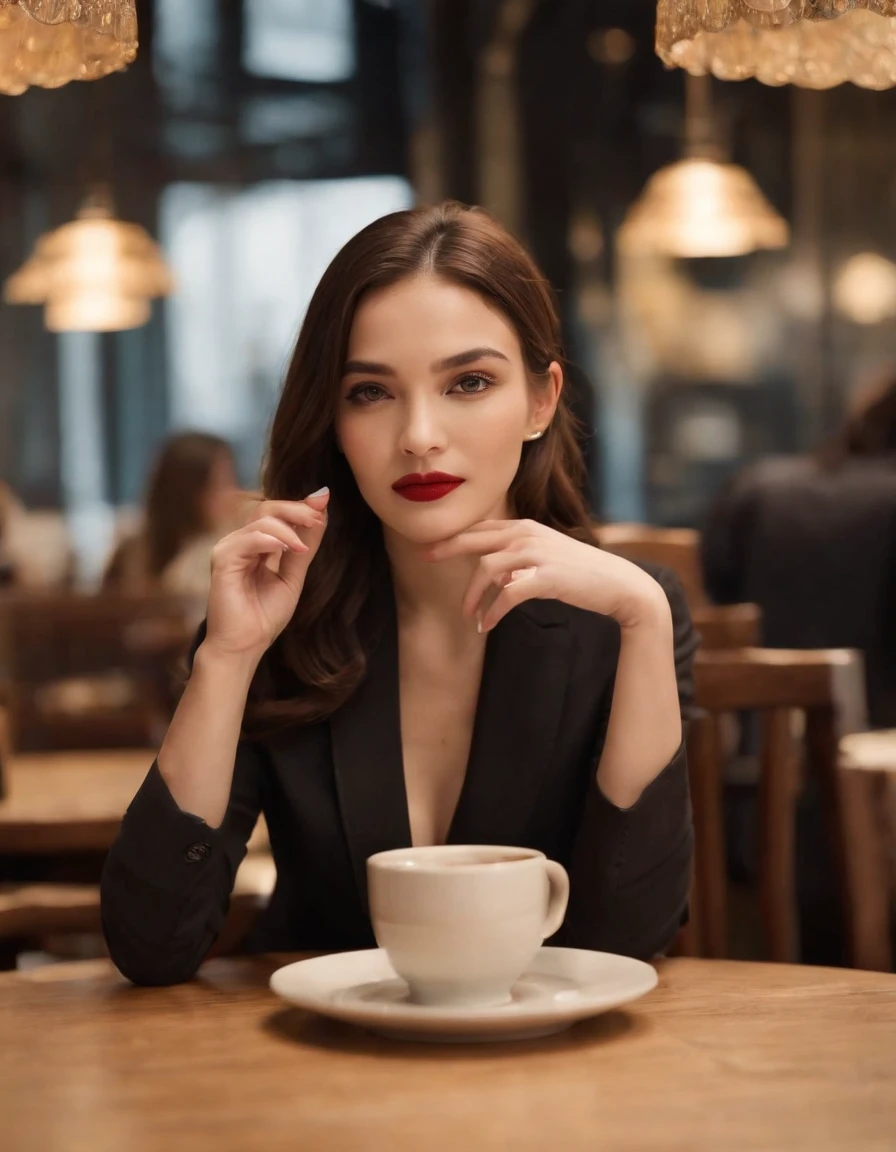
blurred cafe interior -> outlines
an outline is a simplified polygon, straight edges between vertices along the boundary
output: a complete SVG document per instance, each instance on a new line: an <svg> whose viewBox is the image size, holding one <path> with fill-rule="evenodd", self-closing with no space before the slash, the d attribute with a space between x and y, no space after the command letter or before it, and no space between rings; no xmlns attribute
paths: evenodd
<svg viewBox="0 0 896 1152"><path fill-rule="evenodd" d="M205 613L211 547L244 518L259 487L267 434L301 319L323 270L347 239L383 214L447 199L483 206L527 246L557 294L573 407L582 424L588 500L601 547L630 559L663 563L679 574L700 640L687 745L695 846L689 917L670 951L674 958L892 974L896 936L896 8L889 0L116 0L0 0L0 968L23 975L106 960L98 892L103 859L161 741L184 686L187 650ZM250 843L212 959L235 957L277 880L262 818Z"/></svg>

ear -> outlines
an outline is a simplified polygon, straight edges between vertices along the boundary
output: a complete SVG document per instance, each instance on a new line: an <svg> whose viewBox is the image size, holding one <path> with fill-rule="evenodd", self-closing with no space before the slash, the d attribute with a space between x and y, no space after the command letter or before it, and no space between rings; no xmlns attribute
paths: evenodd
<svg viewBox="0 0 896 1152"><path fill-rule="evenodd" d="M547 370L550 377L549 385L536 394L533 403L533 421L541 428L546 428L550 423L555 413L564 382L563 371L558 362L552 361Z"/></svg>

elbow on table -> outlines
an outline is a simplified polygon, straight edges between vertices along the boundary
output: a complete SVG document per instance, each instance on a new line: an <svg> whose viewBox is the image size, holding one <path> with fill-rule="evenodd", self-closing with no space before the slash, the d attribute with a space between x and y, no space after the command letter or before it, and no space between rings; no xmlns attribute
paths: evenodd
<svg viewBox="0 0 896 1152"><path fill-rule="evenodd" d="M110 958L119 972L134 984L144 986L159 986L183 983L193 978L214 941L215 934L208 925L203 932L197 923L184 924L182 907L179 901L148 897L139 885L132 887L126 870L119 869L107 859L100 885L100 911L102 932Z"/></svg>
<svg viewBox="0 0 896 1152"><path fill-rule="evenodd" d="M196 976L205 954L197 956L177 956L162 948L136 947L131 941L121 938L115 930L108 928L104 921L103 932L111 961L122 975L134 985L150 987L169 986L188 982Z"/></svg>

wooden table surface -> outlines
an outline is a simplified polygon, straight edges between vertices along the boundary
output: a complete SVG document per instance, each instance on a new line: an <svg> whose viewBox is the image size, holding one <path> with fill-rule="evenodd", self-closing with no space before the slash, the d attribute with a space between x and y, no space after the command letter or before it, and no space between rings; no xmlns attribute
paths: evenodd
<svg viewBox="0 0 896 1152"><path fill-rule="evenodd" d="M8 796L0 802L0 853L65 853L73 851L106 851L115 839L123 815L153 763L157 750L150 748L16 754L3 766ZM253 852L267 845L267 830L261 818L249 845Z"/></svg>
<svg viewBox="0 0 896 1152"><path fill-rule="evenodd" d="M3 1152L159 1152L173 1150L328 1152L477 1152L491 1149L704 1152L784 1152L891 1152L896 1144L896 976L881 973L680 958L659 963L660 987L628 1009L613 1011L550 1039L493 1045L434 1046L385 1040L289 1007L266 988L271 970L298 957L283 955L207 961L194 982L167 988L134 988L102 960L0 975L0 1109Z"/></svg>
<svg viewBox="0 0 896 1152"><path fill-rule="evenodd" d="M4 767L7 795L0 803L0 852L19 853L65 852L75 850L106 851L116 837L122 816L152 764L156 753L154 749L116 749L52 753L27 753L13 756Z"/></svg>

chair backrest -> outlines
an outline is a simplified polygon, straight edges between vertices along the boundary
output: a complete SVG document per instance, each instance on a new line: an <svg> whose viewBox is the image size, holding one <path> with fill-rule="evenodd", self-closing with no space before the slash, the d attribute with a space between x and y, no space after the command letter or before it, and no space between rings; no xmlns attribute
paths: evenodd
<svg viewBox="0 0 896 1152"><path fill-rule="evenodd" d="M16 751L152 744L156 738L161 720L157 695L129 644L129 631L146 620L181 620L186 612L182 600L154 595L109 594L85 595L69 592L0 592L0 668L7 683L12 745Z"/></svg>
<svg viewBox="0 0 896 1152"><path fill-rule="evenodd" d="M864 730L867 724L864 690L864 668L861 652L844 649L790 650L749 647L699 652L695 662L695 703L708 712L799 710L805 712L830 711L836 720L840 734Z"/></svg>
<svg viewBox="0 0 896 1152"><path fill-rule="evenodd" d="M694 667L696 717L689 732L688 747L696 836L696 865L709 927L709 955L725 955L725 927L717 873L724 877L724 853L722 847L721 785L725 767L722 715L734 712L755 712L759 717L760 739L759 835L760 891L764 930L771 960L794 960L796 936L794 859L795 805L801 770L812 774L818 784L839 867L846 850L836 830L838 803L837 765L839 736L866 727L864 668L861 652L846 649L812 650L741 648L698 651Z"/></svg>
<svg viewBox="0 0 896 1152"><path fill-rule="evenodd" d="M759 645L762 617L761 610L758 605L750 603L728 605L706 605L694 607L692 611L693 623L701 638L701 647L703 651L723 649L750 648Z"/></svg>
<svg viewBox="0 0 896 1152"><path fill-rule="evenodd" d="M709 602L703 581L699 550L700 537L696 530L683 528L660 528L648 525L631 523L603 524L597 530L597 539L604 550L634 561L647 561L661 564L673 570L681 581L692 610Z"/></svg>

